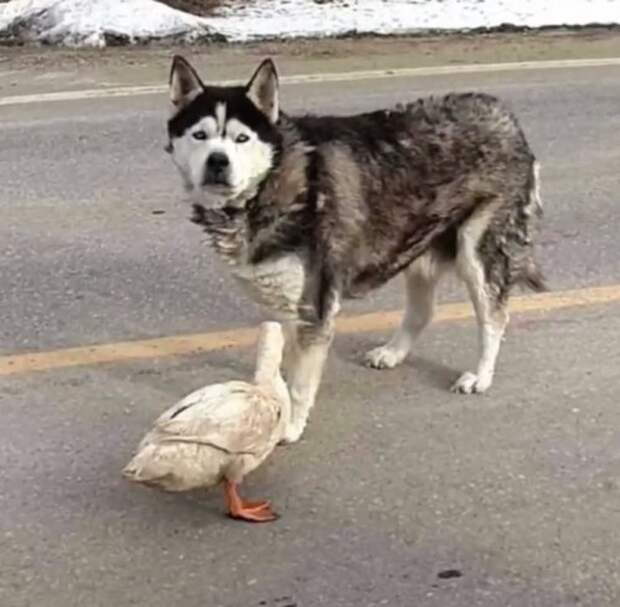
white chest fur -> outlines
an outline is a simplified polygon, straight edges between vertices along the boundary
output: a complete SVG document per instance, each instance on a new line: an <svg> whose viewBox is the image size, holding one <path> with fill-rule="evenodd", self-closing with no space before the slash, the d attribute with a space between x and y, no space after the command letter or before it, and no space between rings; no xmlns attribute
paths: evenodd
<svg viewBox="0 0 620 607"><path fill-rule="evenodd" d="M234 264L231 269L233 274L250 294L256 302L267 308L281 320L296 320L299 315L299 305L304 292L305 282L305 269L301 258L295 254L288 254L273 260L264 261L257 264Z"/></svg>

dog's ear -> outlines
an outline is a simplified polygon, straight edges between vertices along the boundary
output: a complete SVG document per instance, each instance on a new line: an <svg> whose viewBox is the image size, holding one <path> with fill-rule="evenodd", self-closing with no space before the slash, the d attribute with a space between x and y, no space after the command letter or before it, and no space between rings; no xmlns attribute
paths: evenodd
<svg viewBox="0 0 620 607"><path fill-rule="evenodd" d="M279 116L279 84L277 71L275 65L271 59L266 59L260 65L250 80L246 88L246 93L249 98L261 112L265 114L271 123L276 123Z"/></svg>
<svg viewBox="0 0 620 607"><path fill-rule="evenodd" d="M188 104L198 95L204 91L204 86L198 75L191 65L182 56L174 55L170 75L169 83L171 100L174 107L180 109Z"/></svg>

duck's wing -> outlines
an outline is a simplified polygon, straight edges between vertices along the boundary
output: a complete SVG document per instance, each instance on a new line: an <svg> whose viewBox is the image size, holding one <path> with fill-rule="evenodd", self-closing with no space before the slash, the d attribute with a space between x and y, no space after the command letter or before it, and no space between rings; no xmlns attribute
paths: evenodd
<svg viewBox="0 0 620 607"><path fill-rule="evenodd" d="M232 381L225 383L212 384L196 390L185 397L173 405L161 414L155 422L156 426L170 420L181 417L185 419L193 417L204 416L210 415L210 409L216 409L220 405L225 396L236 389L238 384L246 385L245 382L238 382Z"/></svg>
<svg viewBox="0 0 620 607"><path fill-rule="evenodd" d="M254 385L243 382L229 382L209 386L191 394L164 413L156 422L154 430L157 434L159 441L170 442L181 442L207 445L231 454L258 454L270 445L279 423L281 408L279 401L273 396Z"/></svg>

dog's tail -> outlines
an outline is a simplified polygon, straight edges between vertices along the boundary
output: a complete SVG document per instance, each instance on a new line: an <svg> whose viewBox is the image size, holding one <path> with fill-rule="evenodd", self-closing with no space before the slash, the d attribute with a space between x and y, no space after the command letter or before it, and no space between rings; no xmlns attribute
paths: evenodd
<svg viewBox="0 0 620 607"><path fill-rule="evenodd" d="M548 290L543 273L533 256L530 256L524 265L520 280L522 285L536 292L543 292ZM531 175L532 179L529 198L529 205L539 217L543 215L543 207L540 192L540 165L538 161L534 161Z"/></svg>
<svg viewBox="0 0 620 607"><path fill-rule="evenodd" d="M544 275L537 263L533 258L530 258L527 263L520 279L522 285L536 292L543 292L548 291Z"/></svg>
<svg viewBox="0 0 620 607"><path fill-rule="evenodd" d="M542 216L543 212L543 206L540 191L540 164L538 161L534 161L532 168L532 184L530 190L530 203L534 208L538 216Z"/></svg>

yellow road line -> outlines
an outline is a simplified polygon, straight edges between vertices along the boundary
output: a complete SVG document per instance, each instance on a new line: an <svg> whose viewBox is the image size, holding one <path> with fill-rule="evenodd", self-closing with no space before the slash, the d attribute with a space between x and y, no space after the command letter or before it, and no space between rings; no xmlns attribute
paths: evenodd
<svg viewBox="0 0 620 607"><path fill-rule="evenodd" d="M208 352L226 348L247 346L254 343L256 330L251 327L230 330L88 346L83 346L50 351L0 356L0 376L6 376L62 368L120 362ZM590 306L620 301L620 285L607 286L541 294L512 298L510 307L511 313L547 312L571 307ZM340 318L337 323L338 333L351 333L383 331L397 326L401 316L401 311L384 311ZM434 321L456 321L471 318L473 314L470 303L453 303L439 306Z"/></svg>

